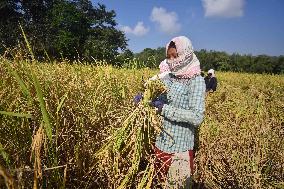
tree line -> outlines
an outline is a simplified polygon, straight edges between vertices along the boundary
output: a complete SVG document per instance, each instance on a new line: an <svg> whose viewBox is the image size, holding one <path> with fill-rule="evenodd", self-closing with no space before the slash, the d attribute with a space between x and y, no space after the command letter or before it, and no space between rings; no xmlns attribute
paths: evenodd
<svg viewBox="0 0 284 189"><path fill-rule="evenodd" d="M206 71L210 69L218 70L223 71L244 72L253 73L263 73L284 74L284 55L278 56L259 55L253 56L255 55L246 54L242 55L237 53L229 54L225 52L221 52L212 50L209 51L204 49L198 51L194 51L199 60L201 64L201 69ZM164 60L166 56L165 48L160 47L156 49L146 48L141 52L136 54L127 54L132 56L129 58L136 58L143 62L141 65L148 67L153 67L157 68L162 60Z"/></svg>

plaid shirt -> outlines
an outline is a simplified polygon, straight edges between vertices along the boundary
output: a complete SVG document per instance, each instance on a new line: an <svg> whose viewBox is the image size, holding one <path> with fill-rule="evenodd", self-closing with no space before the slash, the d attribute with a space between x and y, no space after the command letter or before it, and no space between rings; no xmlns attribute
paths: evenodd
<svg viewBox="0 0 284 189"><path fill-rule="evenodd" d="M200 76L195 77L190 79L177 79L172 74L163 79L163 81L168 89L168 93L166 95L166 103L163 107L161 114L163 117L163 125L164 131L162 131L156 140L156 147L165 152L171 153L178 152L183 152L188 150L192 150L194 145L194 138L195 128L199 126L202 122L204 117L205 107L205 85L204 78Z"/></svg>

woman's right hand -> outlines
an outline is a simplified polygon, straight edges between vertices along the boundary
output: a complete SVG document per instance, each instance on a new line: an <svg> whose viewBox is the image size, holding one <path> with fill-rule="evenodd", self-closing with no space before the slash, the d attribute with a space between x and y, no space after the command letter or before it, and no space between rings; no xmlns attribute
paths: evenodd
<svg viewBox="0 0 284 189"><path fill-rule="evenodd" d="M163 79L169 75L171 73L168 71L161 73L153 76L147 80L144 84L144 87L146 87L148 83L148 82L153 81L160 79Z"/></svg>

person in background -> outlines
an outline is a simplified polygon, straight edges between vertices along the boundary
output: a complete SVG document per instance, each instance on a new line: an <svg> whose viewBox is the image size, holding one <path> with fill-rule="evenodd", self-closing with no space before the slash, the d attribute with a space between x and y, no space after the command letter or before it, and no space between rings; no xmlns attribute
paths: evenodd
<svg viewBox="0 0 284 189"><path fill-rule="evenodd" d="M205 109L205 88L204 78L201 76L200 63L195 54L194 53L191 41L186 36L180 36L172 39L166 46L166 51L167 57L160 65L160 73L159 77L164 83L167 89L166 98L161 98L159 97L151 103L156 109L163 119L162 121L163 131L157 136L154 149L156 157L155 167L161 180L170 188L189 188L191 175L194 170L193 165L194 153L193 149L194 145L194 137L196 128L199 127L203 120ZM141 100L141 95L135 97L136 102Z"/></svg>
<svg viewBox="0 0 284 189"><path fill-rule="evenodd" d="M206 92L212 92L216 91L217 85L217 79L215 75L215 71L212 69L211 69L208 71L208 75L204 78L206 86Z"/></svg>

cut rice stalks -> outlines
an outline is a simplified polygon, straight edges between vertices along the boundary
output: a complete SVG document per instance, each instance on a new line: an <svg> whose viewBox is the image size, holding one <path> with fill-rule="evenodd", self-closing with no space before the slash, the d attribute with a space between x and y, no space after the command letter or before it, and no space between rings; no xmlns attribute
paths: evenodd
<svg viewBox="0 0 284 189"><path fill-rule="evenodd" d="M154 165L153 146L155 137L161 130L161 123L159 118L156 114L156 111L149 105L151 101L161 94L165 92L165 87L160 80L147 82L143 96L143 101L140 102L131 113L127 115L126 119L120 123L121 127L112 132L113 134L109 137L104 145L98 152L96 155L97 164L95 165L106 175L111 188L116 188L120 189L125 188L131 188L136 186L140 186L137 188L151 188L154 175Z"/></svg>

